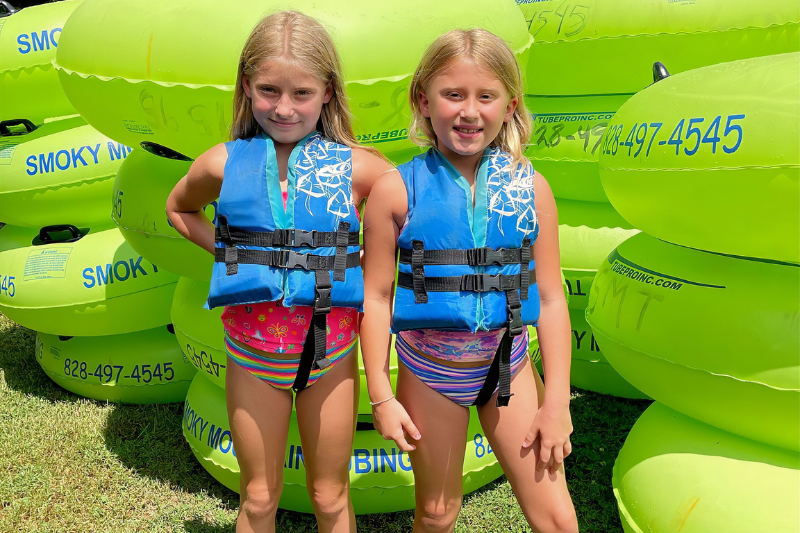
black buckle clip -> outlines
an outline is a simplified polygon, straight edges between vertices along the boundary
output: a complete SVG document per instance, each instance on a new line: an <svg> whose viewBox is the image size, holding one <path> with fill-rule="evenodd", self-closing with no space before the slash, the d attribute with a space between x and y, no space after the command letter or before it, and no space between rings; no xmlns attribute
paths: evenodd
<svg viewBox="0 0 800 533"><path fill-rule="evenodd" d="M314 304L314 315L327 314L331 312L332 303L331 296L331 287L316 287L316 296Z"/></svg>
<svg viewBox="0 0 800 533"><path fill-rule="evenodd" d="M489 266L493 265L502 266L505 249L501 249L495 250L488 247L474 249L474 259L475 257L474 266Z"/></svg>
<svg viewBox="0 0 800 533"><path fill-rule="evenodd" d="M478 274L463 275L460 290L479 292L498 291L502 290L501 283L502 285L501 276L502 275Z"/></svg>
<svg viewBox="0 0 800 533"><path fill-rule="evenodd" d="M498 291L502 290L501 283L502 285L501 275L495 275L483 274L479 275L480 285L479 292Z"/></svg>
<svg viewBox="0 0 800 533"><path fill-rule="evenodd" d="M304 230L294 229L292 237L293 242L291 245L295 247L315 247L314 243L316 239L316 230L308 231Z"/></svg>
<svg viewBox="0 0 800 533"><path fill-rule="evenodd" d="M285 229L277 229L273 231L272 245L277 247L280 246L286 246L289 239L289 230Z"/></svg>
<svg viewBox="0 0 800 533"><path fill-rule="evenodd" d="M309 270L308 263L309 255L296 252L293 250L289 250L280 252L286 254L286 259L285 263L286 268L293 269L300 268L305 270Z"/></svg>
<svg viewBox="0 0 800 533"><path fill-rule="evenodd" d="M511 305L510 303L507 307L508 315L508 333L512 336L516 336L522 334L524 330L524 326L521 317L521 304Z"/></svg>
<svg viewBox="0 0 800 533"><path fill-rule="evenodd" d="M232 244L232 239L229 226L228 224L227 217L223 215L218 216L219 224L218 228L220 239L222 242L229 245Z"/></svg>
<svg viewBox="0 0 800 533"><path fill-rule="evenodd" d="M314 360L314 364L318 370L323 370L328 367L332 364L329 358L327 357L321 357L321 358Z"/></svg>

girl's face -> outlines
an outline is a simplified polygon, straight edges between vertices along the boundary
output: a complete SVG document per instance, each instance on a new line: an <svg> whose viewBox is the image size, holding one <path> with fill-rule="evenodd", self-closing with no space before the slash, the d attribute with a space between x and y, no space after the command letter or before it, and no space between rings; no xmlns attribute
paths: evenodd
<svg viewBox="0 0 800 533"><path fill-rule="evenodd" d="M294 144L315 130L323 105L331 100L334 91L317 77L301 69L282 58L276 58L261 63L253 76L243 75L242 83L245 94L251 100L254 117L264 131L277 143Z"/></svg>
<svg viewBox="0 0 800 533"><path fill-rule="evenodd" d="M503 124L510 121L518 103L518 97L510 98L501 81L489 71L468 60L454 60L445 70L431 81L426 92L421 92L419 96L420 110L424 117L430 118L432 126L438 140L437 146L444 155L453 155L466 156L481 153L498 135Z"/></svg>

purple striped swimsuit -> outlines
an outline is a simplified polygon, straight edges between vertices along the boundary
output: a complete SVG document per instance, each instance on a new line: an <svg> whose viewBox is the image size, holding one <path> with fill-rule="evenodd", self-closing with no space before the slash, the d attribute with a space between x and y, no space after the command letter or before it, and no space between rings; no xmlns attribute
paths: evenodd
<svg viewBox="0 0 800 533"><path fill-rule="evenodd" d="M424 383L459 405L468 407L474 403L483 385L490 368L491 362L505 330L473 334L466 332L450 332L430 330L401 331L397 336L395 345L399 360ZM511 354L511 371L513 376L525 360L528 349L528 333L526 327L524 333L513 338ZM436 358L451 361L486 361L485 365L477 367L456 368L443 365L419 355L414 349ZM479 353L479 357L463 357L465 349ZM454 335L458 338L456 342L442 342L443 334L445 339ZM463 333L470 334L464 337ZM482 335L488 333L493 335Z"/></svg>

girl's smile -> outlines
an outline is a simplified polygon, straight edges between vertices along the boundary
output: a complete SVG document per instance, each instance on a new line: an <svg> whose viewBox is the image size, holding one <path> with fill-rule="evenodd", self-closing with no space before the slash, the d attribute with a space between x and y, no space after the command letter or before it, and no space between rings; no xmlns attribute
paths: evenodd
<svg viewBox="0 0 800 533"><path fill-rule="evenodd" d="M253 115L260 126L276 143L287 144L294 144L315 130L324 104L329 102L332 96L332 88L326 85L317 77L299 68L294 63L282 57L262 62L254 74L242 78L244 92L251 101Z"/></svg>
<svg viewBox="0 0 800 533"><path fill-rule="evenodd" d="M470 60L454 60L444 72L433 79L426 92L419 94L420 110L423 116L430 119L432 127L436 135L438 149L449 159L480 154L496 138L504 123L510 121L517 106L518 98L510 98L501 81L489 71L476 65Z"/></svg>

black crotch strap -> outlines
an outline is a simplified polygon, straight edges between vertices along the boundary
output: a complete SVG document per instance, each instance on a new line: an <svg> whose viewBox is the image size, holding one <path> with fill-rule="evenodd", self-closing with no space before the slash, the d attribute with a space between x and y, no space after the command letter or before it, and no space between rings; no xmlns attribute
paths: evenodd
<svg viewBox="0 0 800 533"><path fill-rule="evenodd" d="M238 273L238 248L233 242L231 235L230 227L226 216L221 215L218 217L219 225L219 233L220 241L224 243L224 261L226 265L226 275L233 275Z"/></svg>
<svg viewBox="0 0 800 533"><path fill-rule="evenodd" d="M334 265L334 275L333 279L336 281L345 282L345 271L347 267L347 249L349 242L349 233L350 223L342 221L339 224L336 234L336 247Z"/></svg>
<svg viewBox="0 0 800 533"><path fill-rule="evenodd" d="M331 310L331 281L330 272L326 270L315 270L315 296L314 309L309 330L303 348L295 380L292 386L293 391L298 392L306 388L311 370L316 369L323 370L332 364L326 355L327 316Z"/></svg>
<svg viewBox="0 0 800 533"><path fill-rule="evenodd" d="M500 383L497 400L497 407L507 406L510 398L510 355L512 343L510 334L506 331L503 336L490 366L483 385L474 402L473 405L477 406L481 406L487 403L493 394L496 386ZM507 387L503 388L504 374L508 379ZM504 366L507 370L504 373L502 370Z"/></svg>
<svg viewBox="0 0 800 533"><path fill-rule="evenodd" d="M519 296L520 300L528 300L528 290L530 282L529 265L531 257L530 256L530 250L531 240L526 238L522 243L522 247L520 251L520 289Z"/></svg>
<svg viewBox="0 0 800 533"><path fill-rule="evenodd" d="M412 255L411 259L412 275L412 283L415 300L415 303L428 303L428 297L425 285L424 256L424 245L422 241L414 240L412 243Z"/></svg>
<svg viewBox="0 0 800 533"><path fill-rule="evenodd" d="M508 323L506 331L503 336L486 377L484 384L475 401L474 405L480 406L486 403L491 397L497 384L498 386L498 394L496 402L497 407L503 407L508 405L512 395L510 391L511 373L510 355L514 337L524 332L524 327L521 317L521 304L517 290L506 290L507 303Z"/></svg>
<svg viewBox="0 0 800 533"><path fill-rule="evenodd" d="M326 356L326 319L331 310L332 303L331 298L331 292L332 288L330 272L326 270L315 270L315 276L316 280L314 310L311 330L313 328L315 349L314 356L314 364L313 368L321 370L330 366L331 362Z"/></svg>

